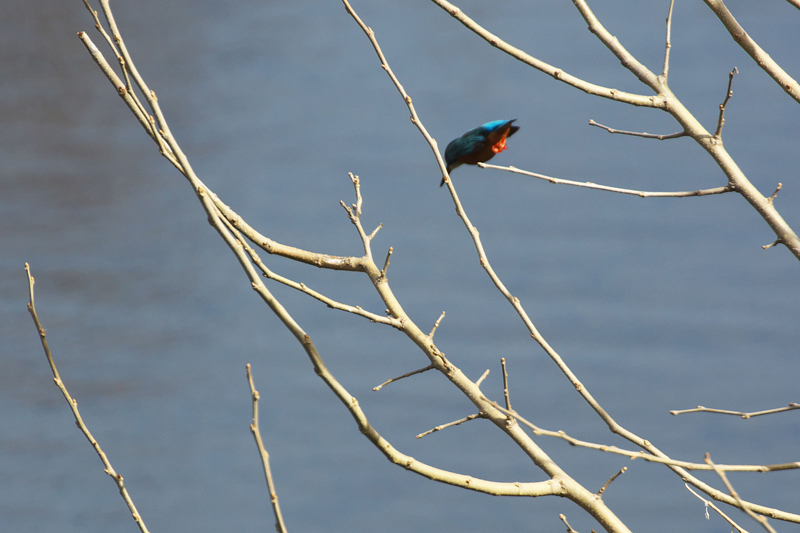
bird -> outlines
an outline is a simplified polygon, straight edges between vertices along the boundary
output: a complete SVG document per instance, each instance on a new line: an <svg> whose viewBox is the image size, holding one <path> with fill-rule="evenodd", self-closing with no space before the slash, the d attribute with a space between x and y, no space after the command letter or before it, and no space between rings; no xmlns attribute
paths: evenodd
<svg viewBox="0 0 800 533"><path fill-rule="evenodd" d="M474 165L491 160L494 155L503 151L507 148L506 139L518 131L520 126L511 125L516 119L509 120L499 120L488 122L467 132L449 143L445 151L445 161L448 174L453 170L463 164ZM443 176L439 187L444 186L445 180Z"/></svg>

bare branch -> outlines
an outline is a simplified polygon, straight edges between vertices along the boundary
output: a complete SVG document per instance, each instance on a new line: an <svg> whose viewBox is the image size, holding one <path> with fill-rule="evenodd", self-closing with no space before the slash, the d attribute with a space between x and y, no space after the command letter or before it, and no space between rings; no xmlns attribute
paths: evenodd
<svg viewBox="0 0 800 533"><path fill-rule="evenodd" d="M559 514L559 519L564 523L567 528L567 533L579 533L571 527L566 518L564 514Z"/></svg>
<svg viewBox="0 0 800 533"><path fill-rule="evenodd" d="M489 375L490 371L488 368L475 383L479 388L481 384L485 379Z"/></svg>
<svg viewBox="0 0 800 533"><path fill-rule="evenodd" d="M384 278L386 277L386 273L390 262L390 259L393 253L393 247L390 247L387 253L386 259L385 260L384 265L380 273L380 277Z"/></svg>
<svg viewBox="0 0 800 533"><path fill-rule="evenodd" d="M719 19L728 31L733 39L755 62L759 66L791 97L800 103L800 84L783 70L747 33L730 12L722 0L703 0ZM796 0L787 0L791 3L800 9L800 2Z"/></svg>
<svg viewBox="0 0 800 533"><path fill-rule="evenodd" d="M234 236L219 219L220 215L204 191L200 196L212 224L237 258L248 277L255 291L298 340L313 364L315 373L320 377L349 411L358 425L360 432L392 462L431 480L472 490L497 495L508 495L533 497L559 493L561 489L560 484L553 480L531 483L501 483L479 479L430 466L398 451L372 427L358 403L328 370L310 337L300 326L265 286L250 261L247 254ZM377 280L377 268L370 260L368 269ZM410 327L408 320L404 328ZM425 337L422 333L418 332L420 337Z"/></svg>
<svg viewBox="0 0 800 533"><path fill-rule="evenodd" d="M443 311L439 317L435 322L429 334L428 333L428 338L432 340L435 333L444 317L445 317L445 311Z"/></svg>
<svg viewBox="0 0 800 533"><path fill-rule="evenodd" d="M733 527L741 533L749 533L745 529L740 526L722 511L712 502L706 499L701 496L690 487L688 483L685 483L685 488L704 503L706 509L705 513L706 515L706 519L709 519L708 508L710 507L715 511Z"/></svg>
<svg viewBox="0 0 800 533"><path fill-rule="evenodd" d="M146 526L133 501L124 483L123 476L115 471L109 460L97 441L93 436L84 422L77 406L77 400L71 397L59 374L47 341L46 332L41 323L35 308L34 287L35 281L31 273L29 265L25 262L25 269L27 276L29 288L29 297L28 310L35 324L44 351L54 377L54 382L61 392L71 409L77 426L87 439L104 465L105 471L115 482L123 499L132 515L134 521L142 533L148 533Z"/></svg>
<svg viewBox="0 0 800 533"><path fill-rule="evenodd" d="M738 504L739 508L743 510L747 515L760 524L770 533L776 533L776 531L770 526L766 517L762 516L758 516L747 507L739 496L737 492L729 481L725 472L717 467L710 458L710 454L706 453L705 458L705 462L712 467L726 486L731 496L735 498Z"/></svg>
<svg viewBox="0 0 800 533"><path fill-rule="evenodd" d="M670 0L670 2L666 24L665 53L662 72L662 80L665 85L668 81L669 64L671 45L671 33L672 17L674 4L674 0Z"/></svg>
<svg viewBox="0 0 800 533"><path fill-rule="evenodd" d="M619 134L661 140L673 139L688 136L686 131L677 132L670 134L651 134L644 132L638 132L615 129L604 125L597 122L592 119L589 120L589 125L604 129L612 134Z"/></svg>
<svg viewBox="0 0 800 533"><path fill-rule="evenodd" d="M623 468L609 478L609 480L599 489L597 493L598 497L602 497L602 495L605 491L616 478L627 471L627 467L623 467Z"/></svg>
<svg viewBox="0 0 800 533"><path fill-rule="evenodd" d="M374 391L378 391L386 385L404 378L406 378L435 368L432 364L425 367L402 375L388 380L377 386L372 389Z"/></svg>
<svg viewBox="0 0 800 533"><path fill-rule="evenodd" d="M589 7L585 0L573 0L573 3L588 25L589 31L595 35L619 60L624 67L637 77L640 81L651 89L657 94L662 97L664 96L665 83L642 64L631 54L625 48L616 37L612 35L602 24ZM666 110L666 102L664 106L658 106Z"/></svg>
<svg viewBox="0 0 800 533"><path fill-rule="evenodd" d="M382 223L381 222L369 236L369 241L373 240L373 239L377 233L382 227Z"/></svg>
<svg viewBox="0 0 800 533"><path fill-rule="evenodd" d="M222 215L227 220L250 241L271 255L276 255L324 269L349 271L354 272L363 272L365 268L365 262L363 258L358 258L313 252L279 243L265 236L253 228L239 215L223 202L210 190L208 193L213 204Z"/></svg>
<svg viewBox="0 0 800 533"><path fill-rule="evenodd" d="M729 101L732 96L732 83L734 75L738 73L738 70L735 66L729 74L729 78L726 96L723 102L719 107L719 116L718 121L717 128L714 135L715 139L720 139L723 127L725 122L724 115L727 105Z"/></svg>
<svg viewBox="0 0 800 533"><path fill-rule="evenodd" d="M636 60L620 45L618 40L609 34L596 18L584 0L572 0L589 25L590 30L620 59L623 65L636 75L640 80L658 93L658 98L652 97L653 106L667 110L681 125L689 135L714 157L728 178L732 189L743 195L760 214L796 257L800 258L800 239L778 213L751 183L725 150L723 144L715 140L679 101L666 85ZM479 256L481 264L497 288L511 304L520 317L533 338L542 348L559 368L576 390L612 431L652 454L664 458L668 457L649 441L624 428L612 418L590 393L559 355L549 344L534 325L518 299L511 294L490 266L477 231L467 217L449 180L448 184L456 206L456 210L470 233ZM504 50L505 43L475 23L450 3L443 0L431 0L445 9L463 24L495 46ZM735 500L698 479L681 467L668 465L675 473L713 497L718 497L727 503L735 504ZM787 521L800 522L800 515L785 512L755 504L748 504L755 512L771 515ZM510 53L515 57L525 62L525 58L515 53ZM665 100L670 102L669 107L664 104Z"/></svg>
<svg viewBox="0 0 800 533"><path fill-rule="evenodd" d="M323 303L330 308L343 311L367 318L372 322L388 325L397 329L402 329L402 323L393 317L389 317L366 311L362 307L345 304L332 299L310 288L304 284L290 279L275 273L266 266L253 248L249 246L236 227L224 217L220 216L219 219L236 238L237 242L245 249L251 261L262 273L265 278L276 281L310 296ZM358 261L357 257L352 260Z"/></svg>
<svg viewBox="0 0 800 533"><path fill-rule="evenodd" d="M771 196L767 198L767 202L773 203L778 194L782 187L782 183L779 182L777 185L775 190Z"/></svg>
<svg viewBox="0 0 800 533"><path fill-rule="evenodd" d="M258 405L259 393L255 388L251 372L251 366L248 362L246 366L246 372L252 398L253 412L252 422L250 426L251 433L254 435L255 440L260 456L270 496L270 499L276 521L275 526L278 533L286 533L286 529L280 508L278 497L273 480L269 460L269 454L264 446L259 427Z"/></svg>
<svg viewBox="0 0 800 533"><path fill-rule="evenodd" d="M504 393L505 407L507 410L511 410L510 399L509 395L508 382L508 376L506 366L506 362L505 358L501 358L501 363L503 378Z"/></svg>
<svg viewBox="0 0 800 533"><path fill-rule="evenodd" d="M786 407L777 408L753 412L744 412L729 410L709 408L702 406L697 406L696 408L683 410L671 410L669 414L678 415L688 413L704 412L739 416L744 419L748 419L753 417L800 409L800 404L792 402Z"/></svg>
<svg viewBox="0 0 800 533"><path fill-rule="evenodd" d="M123 100L150 137L160 145L159 134L147 115L142 110L135 96L119 78L98 48L94 44L85 32L78 32L78 36L81 40L89 52L92 58L114 87L117 93ZM179 163L168 152L163 155L177 168L181 170Z"/></svg>
<svg viewBox="0 0 800 533"><path fill-rule="evenodd" d="M522 170L512 166L499 166L486 163L479 163L478 166L484 168L503 170L517 174L528 176L547 181L554 184L559 184L586 188L604 191L643 197L689 197L728 193L734 190L731 186L727 186L693 191L667 192L656 192L635 190L601 185L590 182L581 182L552 177L540 174Z"/></svg>
<svg viewBox="0 0 800 533"><path fill-rule="evenodd" d="M437 426L427 431L416 436L417 439L423 438L423 437L450 427L456 426L475 419L477 418L481 418L481 413L476 413L455 421L445 424Z"/></svg>
<svg viewBox="0 0 800 533"><path fill-rule="evenodd" d="M445 0L431 0L466 27L493 46L524 63L560 81L589 94L638 106L664 108L665 100L660 96L649 96L629 93L593 84L571 75L561 69L548 64L511 45L485 29L465 14L460 8Z"/></svg>
<svg viewBox="0 0 800 533"><path fill-rule="evenodd" d="M672 459L662 453L658 455L649 454L643 451L631 451L612 446L584 441L570 436L563 431L553 431L544 429L537 426L521 416L515 411L505 409L495 404L496 408L531 429L534 434L558 438L566 441L571 445L629 457L633 460L640 459L650 462L662 464L687 470L699 470L708 471L714 469L703 463L695 463ZM767 465L717 465L717 467L725 471L738 472L765 472L800 469L800 461L787 463ZM685 473L688 479L692 477ZM692 485L697 486L693 480Z"/></svg>

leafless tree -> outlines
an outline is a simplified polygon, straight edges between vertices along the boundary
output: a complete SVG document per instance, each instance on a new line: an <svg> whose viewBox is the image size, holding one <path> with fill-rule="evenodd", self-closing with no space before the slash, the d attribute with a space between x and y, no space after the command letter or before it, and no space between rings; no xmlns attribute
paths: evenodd
<svg viewBox="0 0 800 533"><path fill-rule="evenodd" d="M552 345L541 335L519 298L502 282L448 175L437 141L429 134L408 93L392 69L375 34L346 0L343 6L367 38L382 68L408 108L412 123L428 143L447 184L456 211L474 245L480 265L502 297L506 299L530 335L567 379L568 383L607 426L609 432L628 441L629 449L582 440L562 432L545 429L512 408L513 388L509 388L505 360L502 364L504 391L485 391L481 386L485 375L472 381L438 348L433 338L445 315L426 327L407 313L390 284L391 249L377 257L372 243L381 226L366 228L362 216L365 201L359 177L351 172L354 201L340 203L364 252L356 256L331 255L278 242L249 224L200 180L170 129L155 92L146 83L129 52L107 0L99 0L102 16L84 1L113 60L109 61L85 31L77 33L87 50L162 155L186 178L206 213L208 220L236 257L252 289L300 343L318 375L351 414L359 431L394 464L431 480L490 495L536 498L555 495L570 500L610 533L630 531L602 498L610 483L626 469L609 473L609 480L599 491L586 488L539 447L540 437L560 438L572 445L663 465L686 483L688 489L742 532L742 528L712 503L712 499L759 517L766 529L772 530L763 517L800 524L800 514L772 508L765 504L742 500L727 480L725 472L766 472L800 468L800 462L770 465L716 464L709 458L702 464L670 457L653 442L623 427L595 398ZM424 463L394 447L367 418L359 403L329 370L311 336L276 298L269 284L285 285L336 311L343 311L400 331L422 355L421 367L375 388L428 371L438 371L474 405L474 412L462 419L437 426L419 437L476 419L488 420L511 440L542 473L541 481L505 482L479 478ZM661 140L688 137L704 149L727 177L727 184L711 189L668 192L640 191L550 177L512 167L485 166L521 173L558 183L644 197L661 196L678 197L728 193L738 194L750 204L776 234L772 246L780 243L800 260L800 239L776 209L774 201L781 185L766 197L753 186L722 143L722 133L736 69L731 70L714 133L707 130L669 87L669 78L673 1L666 5L665 50L661 72L653 72L635 58L601 23L584 0L572 1L594 35L645 87L641 95L593 84L546 63L489 32L458 7L444 0L431 0L460 23L499 50L571 87L595 96L635 106L660 109L676 120L678 132L663 134L624 131L592 121L593 125L611 132ZM385 305L385 312L371 311L355 303L340 302L327 295L324 289L315 289L271 270L261 259L262 252L288 259L289 265L304 264L328 270L362 273ZM800 103L800 86L751 39L720 0L704 0L739 45L778 83L788 96ZM57 371L35 309L32 280L30 276L30 307L59 387L70 404L80 428L102 458L107 472L116 482L142 532L147 530L122 481L88 430ZM248 368L254 411L253 430L261 453L279 531L286 531L258 427L256 388ZM693 470L715 471L726 486L721 490L693 475ZM769 412L743 413L715 409L748 418ZM794 403L770 412L798 409ZM567 531L574 531L562 514Z"/></svg>

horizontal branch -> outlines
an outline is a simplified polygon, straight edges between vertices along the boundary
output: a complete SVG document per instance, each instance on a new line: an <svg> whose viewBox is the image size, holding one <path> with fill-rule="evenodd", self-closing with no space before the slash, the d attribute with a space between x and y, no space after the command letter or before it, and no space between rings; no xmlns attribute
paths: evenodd
<svg viewBox="0 0 800 533"><path fill-rule="evenodd" d="M639 132L615 129L597 122L590 118L589 123L590 126L598 127L606 130L608 133L625 135L662 140L667 140L688 136L686 130L669 134L651 134L644 132Z"/></svg>
<svg viewBox="0 0 800 533"><path fill-rule="evenodd" d="M777 408L753 412L744 412L729 410L709 408L698 406L695 408L683 410L671 410L669 414L676 415L689 413L702 412L739 416L744 419L748 419L753 417L800 409L800 404L792 402L786 407Z"/></svg>
<svg viewBox="0 0 800 533"><path fill-rule="evenodd" d="M534 434L548 436L563 439L571 445L629 457L633 460L640 459L651 462L683 468L689 470L702 470L707 471L715 469L704 463L695 463L671 459L664 454L660 456L648 454L643 451L631 451L612 446L583 441L570 436L563 431L555 431L542 429L524 418L514 411L495 406L496 408L514 418L532 430ZM724 471L741 472L765 472L800 469L800 461L780 464L764 465L717 465L718 468Z"/></svg>
<svg viewBox="0 0 800 533"><path fill-rule="evenodd" d="M687 197L711 195L731 192L734 190L729 186L720 187L693 191L663 192L642 191L601 185L590 182L581 182L557 178L522 170L512 166L500 166L484 163L479 163L478 167L501 170L532 177L550 182L550 183L574 186L616 193L632 195L642 197Z"/></svg>
<svg viewBox="0 0 800 533"><path fill-rule="evenodd" d="M464 423L481 417L481 413L475 413L463 418L444 424L436 426L435 427L416 436L417 439L420 439L430 434L452 427L463 424Z"/></svg>

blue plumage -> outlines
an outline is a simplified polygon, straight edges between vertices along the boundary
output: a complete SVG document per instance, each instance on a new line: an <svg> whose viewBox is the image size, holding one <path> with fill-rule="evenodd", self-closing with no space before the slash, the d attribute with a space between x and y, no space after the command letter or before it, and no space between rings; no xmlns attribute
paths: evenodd
<svg viewBox="0 0 800 533"><path fill-rule="evenodd" d="M499 120L486 123L465 133L460 137L450 142L445 151L445 158L448 174L454 169L463 164L473 165L490 160L494 155L506 149L506 139L520 129L511 124L517 119ZM440 186L444 185L445 181L443 177Z"/></svg>

